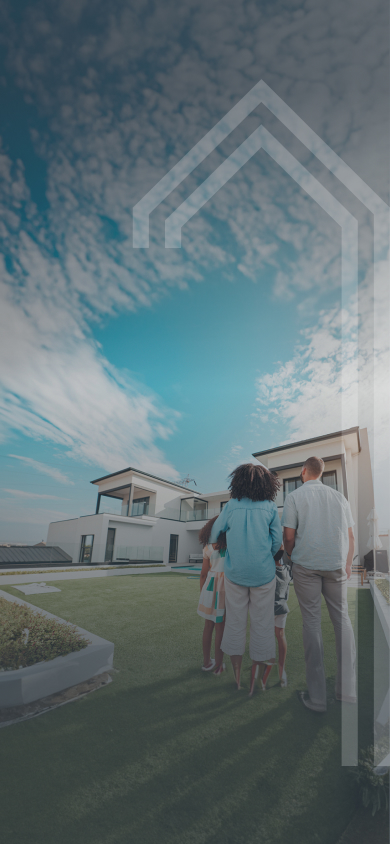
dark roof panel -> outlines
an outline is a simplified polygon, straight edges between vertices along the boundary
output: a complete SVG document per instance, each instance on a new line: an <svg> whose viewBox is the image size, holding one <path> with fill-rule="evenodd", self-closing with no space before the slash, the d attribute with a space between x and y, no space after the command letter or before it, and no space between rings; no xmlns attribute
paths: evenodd
<svg viewBox="0 0 390 844"><path fill-rule="evenodd" d="M72 558L58 546L48 546L44 547L34 546L0 546L0 565L8 564L19 564L61 563L72 563Z"/></svg>

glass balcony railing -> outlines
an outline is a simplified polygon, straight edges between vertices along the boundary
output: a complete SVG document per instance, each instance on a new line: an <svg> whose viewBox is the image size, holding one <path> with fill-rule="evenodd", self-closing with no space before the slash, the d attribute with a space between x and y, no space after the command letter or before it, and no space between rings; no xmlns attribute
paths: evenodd
<svg viewBox="0 0 390 844"><path fill-rule="evenodd" d="M156 514L156 518L169 519L183 522L206 521L220 514L220 508L209 508L194 510L182 511L167 508Z"/></svg>
<svg viewBox="0 0 390 844"><path fill-rule="evenodd" d="M119 546L115 549L114 560L120 562L144 561L163 562L163 555L164 551L163 546Z"/></svg>

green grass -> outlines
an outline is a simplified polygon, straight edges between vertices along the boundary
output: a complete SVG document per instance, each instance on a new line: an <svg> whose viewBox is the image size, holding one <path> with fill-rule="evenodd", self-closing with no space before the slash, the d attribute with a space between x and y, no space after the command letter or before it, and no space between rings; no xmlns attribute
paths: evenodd
<svg viewBox="0 0 390 844"><path fill-rule="evenodd" d="M278 686L276 669L271 670L270 690L248 699L250 658L244 657L244 691L236 692L231 671L219 677L200 672L202 621L196 614L199 582L180 574L142 575L60 582L61 592L28 597L35 604L115 643L114 665L119 671L112 684L84 698L42 716L1 730L2 760L0 783L2 796L2 844L70 844L255 844L336 844L356 809L356 788L347 769L340 765L340 705L333 703L323 717L302 709L295 689L306 688L300 615L293 589L286 631L289 649L286 666L289 684L285 691ZM360 678L359 733L362 748L372 742L372 601L369 591L358 593ZM330 697L333 693L335 666L333 629L325 610L323 617L324 643ZM11 587L5 587L10 594L21 594Z"/></svg>

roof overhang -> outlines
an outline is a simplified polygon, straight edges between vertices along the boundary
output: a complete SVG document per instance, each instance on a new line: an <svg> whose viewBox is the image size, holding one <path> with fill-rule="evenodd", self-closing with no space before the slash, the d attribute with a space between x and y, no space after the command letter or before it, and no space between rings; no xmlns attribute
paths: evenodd
<svg viewBox="0 0 390 844"><path fill-rule="evenodd" d="M183 490L196 495L199 493L181 485L166 480L148 473L142 471L133 467L128 467L124 469L90 481L91 484L98 484L102 482L119 476L127 473L131 473L137 476L150 478L174 489Z"/></svg>
<svg viewBox="0 0 390 844"><path fill-rule="evenodd" d="M350 449L354 453L361 451L360 435L358 426L352 428L292 443L288 443L277 447L259 452L253 453L253 457L258 458L268 458L268 468L276 469L275 459L280 460L279 453L285 451L283 463L285 463L288 451L296 463L300 452L304 453L308 446L316 444L325 446L326 442L338 439L342 442L345 450ZM323 456L320 453L316 456ZM316 451L322 451L317 448ZM288 467L286 462L285 468Z"/></svg>

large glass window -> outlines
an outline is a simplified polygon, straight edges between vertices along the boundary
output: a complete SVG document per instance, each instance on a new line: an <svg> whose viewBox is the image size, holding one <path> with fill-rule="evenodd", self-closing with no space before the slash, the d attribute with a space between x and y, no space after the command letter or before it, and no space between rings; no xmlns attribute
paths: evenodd
<svg viewBox="0 0 390 844"><path fill-rule="evenodd" d="M302 485L302 481L300 477L293 477L295 478L283 479L283 489L284 501L287 494L293 491Z"/></svg>
<svg viewBox="0 0 390 844"><path fill-rule="evenodd" d="M220 511L221 513L226 503L229 503L226 501L221 501L220 504Z"/></svg>
<svg viewBox="0 0 390 844"><path fill-rule="evenodd" d="M326 485L336 490L337 490L337 477L336 470L325 472L324 472L322 476L322 482Z"/></svg>
<svg viewBox="0 0 390 844"><path fill-rule="evenodd" d="M111 563L113 559L113 555L115 540L115 536L116 530L112 528L108 528L106 545L105 556L104 562L108 562Z"/></svg>
<svg viewBox="0 0 390 844"><path fill-rule="evenodd" d="M137 516L147 514L149 513L150 496L146 497L137 498L133 499L131 514L133 516Z"/></svg>
<svg viewBox="0 0 390 844"><path fill-rule="evenodd" d="M92 563L92 553L93 547L94 535L83 535L81 538L81 542L80 555L79 562L84 563Z"/></svg>
<svg viewBox="0 0 390 844"><path fill-rule="evenodd" d="M302 485L301 477L293 477L295 478L284 479L283 483L284 501L287 494L293 491ZM337 490L337 475L336 470L331 470L333 471L324 472L321 477L321 481L326 485L336 490Z"/></svg>
<svg viewBox="0 0 390 844"><path fill-rule="evenodd" d="M179 536L177 535L171 534L170 536L169 555L169 563L176 563L177 561L178 547L178 542Z"/></svg>

